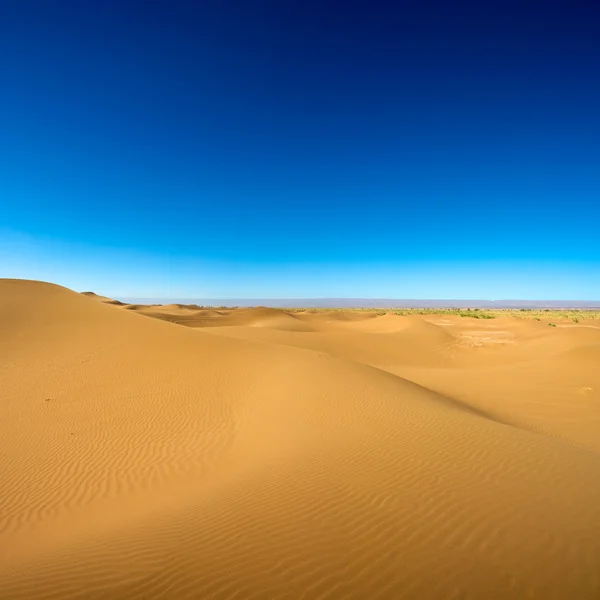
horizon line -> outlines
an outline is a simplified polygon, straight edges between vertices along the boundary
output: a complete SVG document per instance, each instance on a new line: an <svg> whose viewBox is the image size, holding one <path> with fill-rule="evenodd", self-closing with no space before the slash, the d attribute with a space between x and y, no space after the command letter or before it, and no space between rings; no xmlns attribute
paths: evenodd
<svg viewBox="0 0 600 600"><path fill-rule="evenodd" d="M278 308L370 308L374 309L395 308L503 308L510 309L523 308L527 309L544 308L566 309L571 308L600 308L600 300L528 300L512 299L490 300L480 299L402 298L353 298L349 297L277 298L225 298L173 297L143 297L121 296L114 299L137 304L167 304L171 303L192 304L207 306L238 306L242 307L259 306Z"/></svg>

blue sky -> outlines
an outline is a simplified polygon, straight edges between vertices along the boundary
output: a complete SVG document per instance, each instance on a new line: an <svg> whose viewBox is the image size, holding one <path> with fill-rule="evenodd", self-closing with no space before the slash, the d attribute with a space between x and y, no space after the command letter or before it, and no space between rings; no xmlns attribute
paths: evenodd
<svg viewBox="0 0 600 600"><path fill-rule="evenodd" d="M331 297L600 299L600 10L589 3L478 3L278 1L238 2L125 2L5 2L0 15L0 276L41 279L114 296L181 298L224 297Z"/></svg>

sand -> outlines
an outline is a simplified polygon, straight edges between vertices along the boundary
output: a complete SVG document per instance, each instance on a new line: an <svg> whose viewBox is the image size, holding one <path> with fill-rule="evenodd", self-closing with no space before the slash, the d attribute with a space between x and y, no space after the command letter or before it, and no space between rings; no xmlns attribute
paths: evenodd
<svg viewBox="0 0 600 600"><path fill-rule="evenodd" d="M287 312L268 309L215 310L181 306L151 307L123 305L42 282L0 279L0 597L8 599L242 599L596 599L600 596L600 329L594 323L558 324L503 318L486 321L444 316L377 316L373 313Z"/></svg>

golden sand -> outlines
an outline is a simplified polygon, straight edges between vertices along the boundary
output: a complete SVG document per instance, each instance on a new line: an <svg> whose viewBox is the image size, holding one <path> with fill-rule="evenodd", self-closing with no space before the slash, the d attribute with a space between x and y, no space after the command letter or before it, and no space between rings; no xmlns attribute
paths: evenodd
<svg viewBox="0 0 600 600"><path fill-rule="evenodd" d="M0 279L0 598L9 600L64 599L413 599L600 599L600 328L584 321L550 327L542 321L510 319L477 320L445 315L403 316L362 312L288 312L270 309L213 310L174 305L155 307L125 305L41 282Z"/></svg>

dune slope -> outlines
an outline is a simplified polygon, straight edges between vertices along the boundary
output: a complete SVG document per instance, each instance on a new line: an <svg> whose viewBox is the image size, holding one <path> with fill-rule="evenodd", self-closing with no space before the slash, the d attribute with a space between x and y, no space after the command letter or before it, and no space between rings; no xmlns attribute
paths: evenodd
<svg viewBox="0 0 600 600"><path fill-rule="evenodd" d="M597 598L600 594L600 455L589 445L503 420L474 402L462 402L442 373L475 370L466 363L457 368L427 363L425 345L411 363L408 352L389 363L410 328L433 344L432 357L456 337L430 323L378 325L379 335L400 337L377 354L373 331L365 331L367 353L360 354L359 331L335 331L328 340L321 324L289 330L291 321L267 311L229 328L186 328L45 283L0 279L0 388L1 392L0 589L7 599L118 598L428 598ZM566 342L560 349L568 358L581 347ZM277 338L253 338L267 330ZM291 343L313 335L311 344Z"/></svg>

